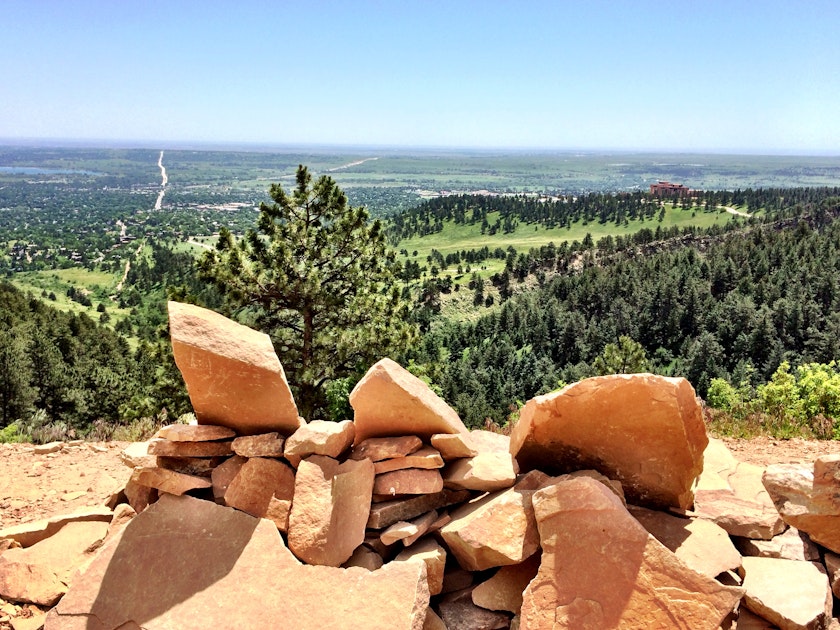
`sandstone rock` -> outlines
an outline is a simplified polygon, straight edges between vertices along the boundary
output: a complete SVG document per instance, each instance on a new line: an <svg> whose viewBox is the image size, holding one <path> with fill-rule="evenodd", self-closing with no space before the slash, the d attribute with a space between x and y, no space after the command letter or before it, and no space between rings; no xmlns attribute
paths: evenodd
<svg viewBox="0 0 840 630"><path fill-rule="evenodd" d="M439 471L434 469L405 469L376 475L373 491L376 494L389 495L394 496L408 494L433 494L439 492L443 489L443 480Z"/></svg>
<svg viewBox="0 0 840 630"><path fill-rule="evenodd" d="M16 525L0 530L0 540L10 539L15 541L23 548L29 547L52 536L69 523L78 522L97 522L106 523L110 522L113 516L112 510L104 506L91 508L85 508L69 514L55 516L47 519Z"/></svg>
<svg viewBox="0 0 840 630"><path fill-rule="evenodd" d="M382 567L384 563L382 556L375 551L364 545L359 545L351 556L342 566L346 568L355 567L360 567L370 571L376 570Z"/></svg>
<svg viewBox="0 0 840 630"><path fill-rule="evenodd" d="M211 474L211 479L214 497L219 502L223 502L225 494L230 484L239 472L247 460L247 458L241 456L235 455L222 463L213 470Z"/></svg>
<svg viewBox="0 0 840 630"><path fill-rule="evenodd" d="M782 532L786 527L761 481L764 469L758 466L737 461L721 440L711 440L704 454L704 470L700 477L696 488L694 513L698 516L713 521L725 529L730 535L754 539L768 540Z"/></svg>
<svg viewBox="0 0 840 630"><path fill-rule="evenodd" d="M524 630L548 628L670 628L715 629L736 606L743 592L740 588L725 586L692 570L652 536L630 515L616 496L602 484L587 477L561 480L534 493L533 500L543 553L539 572L524 592L520 626Z"/></svg>
<svg viewBox="0 0 840 630"><path fill-rule="evenodd" d="M775 536L769 540L755 540L747 538L735 538L734 542L740 553L747 556L778 558L805 561L818 561L820 557L819 549L810 540L807 535L794 528L788 528L784 533Z"/></svg>
<svg viewBox="0 0 840 630"><path fill-rule="evenodd" d="M636 504L687 509L693 502L692 485L702 469L703 451L708 441L701 411L692 387L685 379L664 377L647 374L633 374L590 378L568 386L559 391L534 398L521 410L520 418L511 435L511 451L524 471L538 468L550 473L566 473L582 469L595 469L609 477L620 481L629 500Z"/></svg>
<svg viewBox="0 0 840 630"><path fill-rule="evenodd" d="M840 553L840 455L825 455L816 459L812 469L797 465L777 465L769 466L764 474L763 481L775 505L785 522L808 534L811 540L836 553Z"/></svg>
<svg viewBox="0 0 840 630"><path fill-rule="evenodd" d="M834 596L840 599L840 555L829 552L826 552L824 557L826 569Z"/></svg>
<svg viewBox="0 0 840 630"><path fill-rule="evenodd" d="M423 624L429 599L423 563L392 563L377 571L304 566L295 559L272 524L237 511L190 497L166 496L137 517L116 537L108 542L86 572L48 616L45 630L83 630L95 622L101 628L143 628L147 630L179 629L188 630L233 627L266 628L286 627L298 630L355 629L363 618L366 630L420 630Z"/></svg>
<svg viewBox="0 0 840 630"><path fill-rule="evenodd" d="M427 537L399 553L395 558L394 562L421 562L425 564L430 595L436 595L442 592L447 553L444 548L431 537Z"/></svg>
<svg viewBox="0 0 840 630"><path fill-rule="evenodd" d="M276 432L258 434L238 437L232 441L232 451L240 456L249 458L262 457L282 457L284 452L285 439Z"/></svg>
<svg viewBox="0 0 840 630"><path fill-rule="evenodd" d="M47 615L39 612L30 617L19 617L10 620L12 630L42 630Z"/></svg>
<svg viewBox="0 0 840 630"><path fill-rule="evenodd" d="M736 630L778 630L777 626L774 625L749 610L746 606L741 605L737 614L737 623L732 627ZM725 628L728 626L722 626Z"/></svg>
<svg viewBox="0 0 840 630"><path fill-rule="evenodd" d="M120 461L130 468L143 467L151 467L157 465L155 456L149 454L148 449L149 442L136 442L131 444L119 453Z"/></svg>
<svg viewBox="0 0 840 630"><path fill-rule="evenodd" d="M510 453L510 436L491 431L481 430L472 430L469 434L469 441L475 448L478 453Z"/></svg>
<svg viewBox="0 0 840 630"><path fill-rule="evenodd" d="M661 512L630 506L629 512L644 528L688 566L700 574L713 578L726 571L738 569L741 565L741 555L733 544L726 531L709 520L682 518Z"/></svg>
<svg viewBox="0 0 840 630"><path fill-rule="evenodd" d="M285 499L280 499L275 496L271 497L265 514L263 518L265 518L273 522L280 532L287 534L289 527L289 519L291 511L291 500Z"/></svg>
<svg viewBox="0 0 840 630"><path fill-rule="evenodd" d="M40 445L35 445L33 448L33 453L37 455L42 455L54 453L63 450L64 446L64 442L59 441L52 442Z"/></svg>
<svg viewBox="0 0 840 630"><path fill-rule="evenodd" d="M473 585L475 573L462 569L458 564L452 564L452 566L446 569L444 575L442 593L452 593L466 589Z"/></svg>
<svg viewBox="0 0 840 630"><path fill-rule="evenodd" d="M775 624L782 630L802 630L823 627L831 616L831 594L826 574L822 566L814 563L772 558L743 557L744 586L745 591L744 602L747 607L761 617Z"/></svg>
<svg viewBox="0 0 840 630"><path fill-rule="evenodd" d="M207 424L198 424L194 425L184 424L172 424L161 428L155 435L155 437L174 441L194 442L224 440L228 440L236 437L236 433L233 429L223 426Z"/></svg>
<svg viewBox="0 0 840 630"><path fill-rule="evenodd" d="M352 421L335 422L320 420L315 420L300 428L288 438L285 447L285 453L286 458L296 457L301 458L314 454L337 458L350 447L355 436L355 427Z"/></svg>
<svg viewBox="0 0 840 630"><path fill-rule="evenodd" d="M183 376L198 423L229 427L241 435L278 431L288 435L298 428L301 422L281 364L276 355L268 335L238 324L212 311L188 304L169 302L169 319L174 359Z"/></svg>
<svg viewBox="0 0 840 630"><path fill-rule="evenodd" d="M539 471L532 471L523 477L513 488L491 494L462 506L451 512L452 521L439 531L450 551L457 559L461 567L474 572L499 566L519 564L539 549L539 536L531 502L531 498L535 490L548 477Z"/></svg>
<svg viewBox="0 0 840 630"><path fill-rule="evenodd" d="M339 462L329 457L314 455L300 462L296 477L294 497L289 522L289 550L306 563L338 567L348 559L365 538L365 525L369 517L371 496L374 482L373 463L368 460Z"/></svg>
<svg viewBox="0 0 840 630"><path fill-rule="evenodd" d="M108 523L95 521L77 521L67 523L53 535L27 548L9 549L0 556L0 597L47 606L53 605L65 592L75 572L83 567L105 537L109 528Z"/></svg>
<svg viewBox="0 0 840 630"><path fill-rule="evenodd" d="M485 630L507 630L510 625L510 617L503 613L487 610L476 606L471 599L471 588L444 596L439 605L440 616L447 630L474 630L478 628Z"/></svg>
<svg viewBox="0 0 840 630"><path fill-rule="evenodd" d="M116 506L113 517L108 526L107 535L106 537L110 537L116 534L116 532L122 529L129 521L137 515L136 511L128 504L123 503Z"/></svg>
<svg viewBox="0 0 840 630"><path fill-rule="evenodd" d="M455 411L422 381L390 359L385 358L372 366L351 392L349 399L354 412L356 434L355 439L357 444L371 437L414 435L427 439L435 433L467 433L467 429Z"/></svg>
<svg viewBox="0 0 840 630"><path fill-rule="evenodd" d="M383 529L399 521L411 519L423 513L467 501L471 496L468 491L445 490L441 492L402 499L398 499L373 505L370 510L370 514L367 523L367 527L373 529Z"/></svg>
<svg viewBox="0 0 840 630"><path fill-rule="evenodd" d="M415 435L377 438L369 438L355 445L352 450L351 459L358 460L368 458L374 462L406 456L416 451L422 447L422 441Z"/></svg>
<svg viewBox="0 0 840 630"><path fill-rule="evenodd" d="M148 453L152 455L172 457L203 458L226 456L233 454L231 441L201 442L177 442L161 439L152 439L148 445Z"/></svg>
<svg viewBox="0 0 840 630"><path fill-rule="evenodd" d="M552 483L561 478L589 477L601 483L610 490L621 500L622 504L627 505L622 486L620 482L609 478L594 470L580 470L558 477L551 479L545 483Z"/></svg>
<svg viewBox="0 0 840 630"><path fill-rule="evenodd" d="M478 454L478 451L470 439L470 434L459 434L433 434L431 437L431 443L433 447L439 451L444 460L449 461L449 460L472 457Z"/></svg>
<svg viewBox="0 0 840 630"><path fill-rule="evenodd" d="M828 577L831 589L835 597L840 601L840 555L827 551L824 553L824 562Z"/></svg>
<svg viewBox="0 0 840 630"><path fill-rule="evenodd" d="M425 630L447 630L446 626L440 617L436 614L432 608L428 608L427 611L425 620L422 629Z"/></svg>
<svg viewBox="0 0 840 630"><path fill-rule="evenodd" d="M132 476L125 485L124 492L126 499L131 507L139 514L158 499L159 493L157 489L141 484Z"/></svg>
<svg viewBox="0 0 840 630"><path fill-rule="evenodd" d="M10 561L0 557L0 597L16 601L30 602L45 606L54 606L67 591L67 586L48 567Z"/></svg>
<svg viewBox="0 0 840 630"><path fill-rule="evenodd" d="M383 544L387 545L391 545L399 541L403 541L404 546L408 547L427 532L432 524L437 520L438 516L437 511L431 511L411 521L400 521L387 528L380 534L380 538Z"/></svg>
<svg viewBox="0 0 840 630"><path fill-rule="evenodd" d="M475 587L472 593L472 601L478 606L489 610L506 611L518 614L522 608L524 590L537 574L540 564L541 556L538 552L519 564L501 567L493 577Z"/></svg>
<svg viewBox="0 0 840 630"><path fill-rule="evenodd" d="M277 460L267 458L255 457L247 460L240 468L237 474L230 482L224 494L224 504L242 511L256 517L263 517L267 515L271 499L279 493L286 497L289 493L289 489L295 486L294 474L289 467Z"/></svg>
<svg viewBox="0 0 840 630"><path fill-rule="evenodd" d="M769 540L785 530L786 526L775 508L770 505L738 497L730 490L698 491L695 498L695 515L716 523L731 535L755 539Z"/></svg>
<svg viewBox="0 0 840 630"><path fill-rule="evenodd" d="M444 472L444 484L448 487L458 489L465 489L486 492L490 492L511 487L515 482L518 469L515 461L508 452L479 452L476 456L469 458L456 460L449 463Z"/></svg>
<svg viewBox="0 0 840 630"><path fill-rule="evenodd" d="M435 469L443 467L444 463L443 459L438 451L431 447L424 447L407 456L393 458L381 461L375 462L374 466L376 474L382 474L388 472L410 468L429 469Z"/></svg>
<svg viewBox="0 0 840 630"><path fill-rule="evenodd" d="M156 468L136 468L132 474L132 480L141 485L156 489L162 492L178 495L197 489L209 488L213 485L210 480L205 478L179 473L165 469L154 467Z"/></svg>

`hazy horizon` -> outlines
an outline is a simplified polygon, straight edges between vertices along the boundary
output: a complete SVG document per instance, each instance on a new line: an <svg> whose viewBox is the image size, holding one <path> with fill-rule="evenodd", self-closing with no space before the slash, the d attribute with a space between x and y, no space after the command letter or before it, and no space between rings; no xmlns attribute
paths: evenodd
<svg viewBox="0 0 840 630"><path fill-rule="evenodd" d="M498 151L570 151L824 156L840 154L840 43L834 29L840 18L840 3L824 0L802 3L774 0L756 4L713 1L702 3L588 1L509 3L502 0L388 3L367 0L281 4L247 0L233 6L189 0L172 4L157 0L134 3L7 0L0 8L5 67L0 113L0 137L9 142L81 142L89 146L110 143L159 148L190 146L301 147Z"/></svg>

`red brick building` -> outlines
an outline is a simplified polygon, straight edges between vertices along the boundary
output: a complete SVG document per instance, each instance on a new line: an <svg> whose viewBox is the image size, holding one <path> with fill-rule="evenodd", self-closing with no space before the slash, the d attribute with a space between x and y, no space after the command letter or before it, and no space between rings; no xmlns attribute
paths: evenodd
<svg viewBox="0 0 840 630"><path fill-rule="evenodd" d="M659 181L658 183L650 185L650 194L653 196L664 197L681 196L690 194L690 189L682 184L676 184L664 181Z"/></svg>

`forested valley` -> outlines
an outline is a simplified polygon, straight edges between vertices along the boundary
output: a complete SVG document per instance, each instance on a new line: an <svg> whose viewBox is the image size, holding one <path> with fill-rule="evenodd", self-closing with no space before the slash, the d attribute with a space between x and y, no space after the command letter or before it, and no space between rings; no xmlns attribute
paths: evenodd
<svg viewBox="0 0 840 630"><path fill-rule="evenodd" d="M649 371L688 378L702 397L732 407L765 394L767 384L819 372L836 391L821 385L822 406L805 418L840 410L840 281L840 188L810 187L696 191L690 196L664 200L642 192L590 193L577 195L453 194L426 201L386 219L383 230L392 247L401 250L398 288L420 335L397 360L438 390L470 427L510 423L522 402L576 380L608 371ZM223 295L200 274L195 257L210 246L188 242L192 234L207 234L231 217L231 231L241 234L253 215L222 210L191 227L188 209L177 210L179 233L166 233L167 215L137 210L147 191L116 197L104 190L117 205L106 213L76 194L75 200L91 210L55 218L59 201L27 214L25 198L0 216L10 250L0 266L11 281L20 270L38 273L75 266L114 275L126 268L123 285L89 291L72 287L59 297L48 289L23 291L6 281L0 285L0 440L137 436L137 426L150 428L191 410L168 343L165 300L191 301L230 314ZM419 256L404 246L467 224L486 237L561 229L586 236L522 248L470 244ZM26 238L24 216L60 255L27 258L19 243ZM110 231L76 229L86 240L95 239L94 256L84 253L87 242L60 243L59 225L69 220L81 226L91 220ZM367 365L327 392L345 399L329 409L335 420L347 413L346 394ZM139 243L125 242L114 260L102 254L122 240L115 219L132 227ZM806 420L802 427L807 436L840 437L840 422L815 428ZM667 212L681 212L681 224L662 222ZM68 312L64 297L88 310ZM731 222L711 222L726 211ZM746 415L758 408L740 404Z"/></svg>

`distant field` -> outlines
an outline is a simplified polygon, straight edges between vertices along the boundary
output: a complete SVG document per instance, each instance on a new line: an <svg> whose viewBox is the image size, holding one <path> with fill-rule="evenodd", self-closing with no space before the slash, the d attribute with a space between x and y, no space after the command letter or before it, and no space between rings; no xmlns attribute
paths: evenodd
<svg viewBox="0 0 840 630"><path fill-rule="evenodd" d="M595 241L607 235L614 236L632 234L643 228L655 229L660 226L664 229L674 226L685 227L693 225L704 228L714 225L725 225L736 217L724 211L704 212L700 209L685 210L667 205L662 223L656 219L641 221L631 221L626 225L592 222L585 224L579 221L570 227L547 229L541 226L521 223L512 234L481 234L481 225L456 224L452 221L445 221L443 231L422 237L415 237L401 241L396 249L408 251L408 258L413 258L413 252L417 250L417 259L423 263L434 248L444 256L457 251L479 249L486 245L491 251L498 247L505 249L510 246L521 252L551 243L558 244L562 242L580 241L589 233ZM489 260L484 263L487 273L494 273L504 267L504 261ZM492 224L498 217L498 213L488 213L488 222Z"/></svg>

